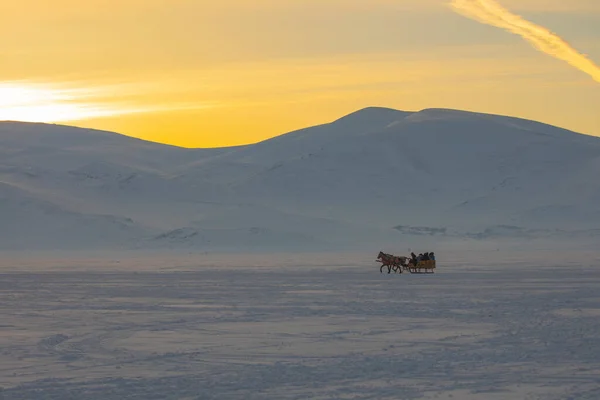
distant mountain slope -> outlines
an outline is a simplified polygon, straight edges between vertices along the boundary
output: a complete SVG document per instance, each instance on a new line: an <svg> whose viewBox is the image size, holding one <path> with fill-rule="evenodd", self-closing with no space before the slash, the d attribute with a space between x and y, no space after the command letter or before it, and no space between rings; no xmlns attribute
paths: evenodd
<svg viewBox="0 0 600 400"><path fill-rule="evenodd" d="M108 132L53 125L8 122L0 123L0 248L44 248L55 246L69 248L127 247L246 248L327 248L403 242L410 238L464 238L484 240L509 233L544 236L583 237L596 234L600 222L600 139L533 121L495 115L443 109L427 109L414 113L370 106L331 122L285 134L253 145L216 149L187 149L152 143Z"/></svg>
<svg viewBox="0 0 600 400"><path fill-rule="evenodd" d="M538 225L552 224L553 215L543 219L532 217L538 207L589 207L595 216L598 185L595 179L600 161L600 139L549 126L520 119L450 110L426 110L415 113L394 112L383 109L384 121L377 119L376 109L366 109L327 125L295 132L229 153L203 164L204 170L217 169L243 161L246 165L239 172L232 187L236 197L281 206L309 210L317 215L325 215L352 221L386 223L392 217L414 224L447 224L482 225L499 222L512 222L526 217L526 222ZM360 121L361 130L352 130L338 123L353 119ZM599 223L594 218L587 225ZM365 124L372 117L372 124Z"/></svg>
<svg viewBox="0 0 600 400"><path fill-rule="evenodd" d="M150 232L128 218L107 214L79 213L68 209L58 204L45 200L36 194L8 184L0 183L0 249L24 250L41 249L58 249L63 250L81 248L126 248L136 242L138 238L146 235Z"/></svg>
<svg viewBox="0 0 600 400"><path fill-rule="evenodd" d="M188 149L145 141L111 132L60 125L6 121L0 123L0 163L53 170L63 171L95 161L119 164L142 169L149 169L168 171L179 165L220 154L231 149Z"/></svg>

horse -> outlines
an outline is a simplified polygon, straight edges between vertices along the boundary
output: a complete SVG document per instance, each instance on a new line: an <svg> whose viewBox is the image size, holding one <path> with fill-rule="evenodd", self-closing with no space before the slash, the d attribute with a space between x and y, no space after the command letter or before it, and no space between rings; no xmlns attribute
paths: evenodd
<svg viewBox="0 0 600 400"><path fill-rule="evenodd" d="M384 267L388 267L388 275L393 270L395 272L402 273L403 269L406 269L407 264L406 263L407 257L400 256L396 256L389 254L380 251L376 261L383 263L380 268L380 273L382 273Z"/></svg>

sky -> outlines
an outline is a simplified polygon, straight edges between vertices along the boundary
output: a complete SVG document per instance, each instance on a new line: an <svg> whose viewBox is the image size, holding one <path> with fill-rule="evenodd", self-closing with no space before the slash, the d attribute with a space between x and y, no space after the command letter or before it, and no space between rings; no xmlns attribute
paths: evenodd
<svg viewBox="0 0 600 400"><path fill-rule="evenodd" d="M0 3L0 119L56 123L108 130L139 138L186 147L216 147L252 143L297 129L328 122L364 107L380 106L415 112L427 108L449 108L508 115L537 120L587 134L600 135L600 0L218 0L22 0Z"/></svg>

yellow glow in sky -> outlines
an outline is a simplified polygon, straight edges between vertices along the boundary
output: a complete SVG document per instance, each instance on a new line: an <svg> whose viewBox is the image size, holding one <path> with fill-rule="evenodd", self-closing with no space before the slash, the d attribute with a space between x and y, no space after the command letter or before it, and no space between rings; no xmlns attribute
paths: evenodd
<svg viewBox="0 0 600 400"><path fill-rule="evenodd" d="M0 4L0 36L6 39L3 44L0 74L0 120L55 122L114 131L144 139L190 147L225 146L259 141L295 129L326 122L366 106L383 106L406 110L441 107L502 114L529 118L586 133L600 135L600 119L597 114L600 97L600 85L577 69L537 52L518 37L455 14L449 0L261 0L250 2L243 0L91 0L84 2L72 0L24 0ZM594 65L600 54L600 3L596 0L504 0L497 3L523 16L519 21L550 29L577 51L573 55ZM487 1L459 1L466 6ZM492 24L508 29L504 21Z"/></svg>

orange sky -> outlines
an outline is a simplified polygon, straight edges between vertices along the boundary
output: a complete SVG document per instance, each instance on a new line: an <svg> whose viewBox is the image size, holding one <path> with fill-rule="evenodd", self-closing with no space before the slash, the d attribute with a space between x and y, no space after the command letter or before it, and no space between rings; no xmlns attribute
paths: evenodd
<svg viewBox="0 0 600 400"><path fill-rule="evenodd" d="M327 122L365 106L383 106L406 110L440 107L513 115L533 119L590 134L600 135L600 83L594 80L594 62L600 62L600 2L596 0L505 0L498 3L524 18L511 25L479 8L460 13L447 0L256 0L224 0L217 2L201 0L54 0L24 0L0 5L0 35L2 42L0 78L0 119L42 121L111 130L145 139L190 147L208 147L250 143L302 127ZM574 48L554 55L534 43L545 38L531 37L530 21L553 32ZM463 7L477 7L489 0L465 1Z"/></svg>

